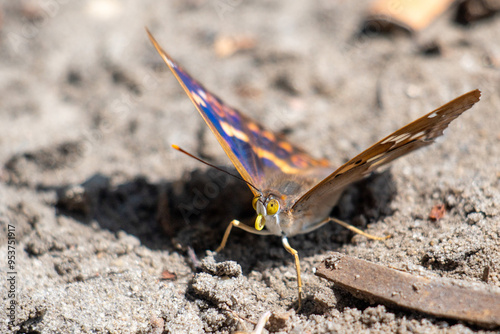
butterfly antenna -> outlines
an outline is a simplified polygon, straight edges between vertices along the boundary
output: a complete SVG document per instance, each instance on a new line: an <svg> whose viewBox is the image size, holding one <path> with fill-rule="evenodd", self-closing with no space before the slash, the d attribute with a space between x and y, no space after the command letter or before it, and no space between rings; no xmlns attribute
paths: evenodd
<svg viewBox="0 0 500 334"><path fill-rule="evenodd" d="M173 148L204 164L205 164L217 170L227 174L246 183L247 184L258 192L260 193L260 190L252 184L244 179L238 175L233 174L210 163L201 159L186 151L174 144L173 143L172 148Z"/></svg>

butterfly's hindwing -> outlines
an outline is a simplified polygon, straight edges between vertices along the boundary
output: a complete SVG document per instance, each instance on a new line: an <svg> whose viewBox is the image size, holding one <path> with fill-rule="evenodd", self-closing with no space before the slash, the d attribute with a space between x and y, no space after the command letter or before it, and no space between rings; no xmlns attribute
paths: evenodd
<svg viewBox="0 0 500 334"><path fill-rule="evenodd" d="M381 140L369 148L347 162L301 197L292 207L296 210L300 210L305 207L308 207L313 202L320 202L329 196L343 190L347 185L360 179L367 175L379 167L422 147L432 144L437 137L441 136L449 124L460 115L479 101L481 94L479 90L474 90L461 96L407 125L390 135Z"/></svg>

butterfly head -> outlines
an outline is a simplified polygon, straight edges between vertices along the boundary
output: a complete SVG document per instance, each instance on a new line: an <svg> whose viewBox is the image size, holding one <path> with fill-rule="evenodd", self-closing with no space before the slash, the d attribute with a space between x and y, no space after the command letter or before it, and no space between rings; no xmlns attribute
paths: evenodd
<svg viewBox="0 0 500 334"><path fill-rule="evenodd" d="M281 208L279 198L273 195L263 196L265 195L259 195L254 197L252 201L252 207L256 210L257 216L255 223L255 229L259 231L265 227L267 223L277 222L277 218L280 212Z"/></svg>

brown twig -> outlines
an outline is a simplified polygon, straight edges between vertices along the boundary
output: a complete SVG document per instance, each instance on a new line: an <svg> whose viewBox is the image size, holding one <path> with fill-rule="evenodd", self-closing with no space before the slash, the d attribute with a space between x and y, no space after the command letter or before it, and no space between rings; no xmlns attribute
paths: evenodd
<svg viewBox="0 0 500 334"><path fill-rule="evenodd" d="M424 278L395 270L363 260L358 259L338 253L334 253L323 261L316 270L316 275L332 281L338 286L350 292L356 297L372 302L393 305L440 317L461 320L486 326L500 326L500 292L477 288L472 288L443 279L437 278Z"/></svg>

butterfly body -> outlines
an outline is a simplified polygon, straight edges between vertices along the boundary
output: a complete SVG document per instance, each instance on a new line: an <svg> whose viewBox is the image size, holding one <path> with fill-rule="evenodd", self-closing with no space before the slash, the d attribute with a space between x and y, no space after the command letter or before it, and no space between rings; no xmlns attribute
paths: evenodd
<svg viewBox="0 0 500 334"><path fill-rule="evenodd" d="M325 220L340 197L342 191L331 195L323 201L299 210L293 208L294 204L309 190L326 177L333 172L334 168L318 167L311 170L308 175L279 175L269 180L269 188L263 190L261 195L258 196L256 211L257 214L262 214L265 221L265 225L270 234L282 236L292 236L309 232L313 226ZM271 199L276 199L279 203L279 211L273 215L267 215L266 207Z"/></svg>
<svg viewBox="0 0 500 334"><path fill-rule="evenodd" d="M152 43L181 85L237 170L254 195L252 204L256 212L255 227L251 227L234 220L228 226L222 242L217 251L223 250L233 225L252 233L267 235L279 235L286 250L294 256L297 275L300 308L302 287L298 252L289 245L287 237L311 231L332 220L360 234L376 239L384 239L371 236L328 215L347 186L365 177L379 167L420 148L430 145L439 137L451 122L480 100L480 90L470 91L412 122L379 141L336 169L331 166L326 159L315 159L300 148L290 143L282 136L273 133L257 122L235 109L228 106L189 75L163 50L148 31ZM175 146L178 150L186 152Z"/></svg>

